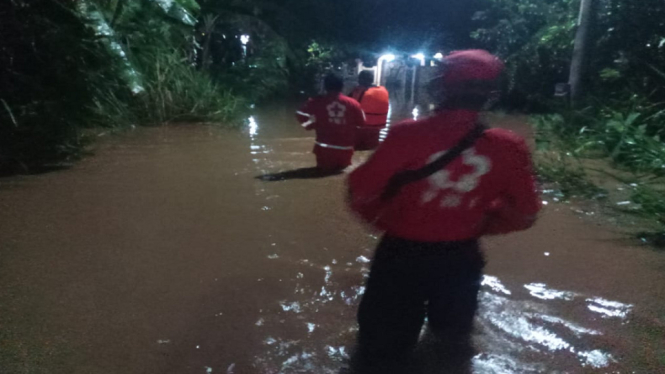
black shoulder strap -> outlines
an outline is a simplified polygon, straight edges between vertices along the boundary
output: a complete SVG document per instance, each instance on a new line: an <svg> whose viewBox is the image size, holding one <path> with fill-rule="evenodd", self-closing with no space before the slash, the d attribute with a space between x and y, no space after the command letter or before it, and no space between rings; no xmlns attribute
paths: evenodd
<svg viewBox="0 0 665 374"><path fill-rule="evenodd" d="M487 126L481 122L477 122L473 129L466 134L454 147L434 161L419 169L403 171L394 175L389 181L381 197L384 202L395 197L403 187L409 184L426 178L444 168L463 153L467 149L473 146L477 140L481 138Z"/></svg>

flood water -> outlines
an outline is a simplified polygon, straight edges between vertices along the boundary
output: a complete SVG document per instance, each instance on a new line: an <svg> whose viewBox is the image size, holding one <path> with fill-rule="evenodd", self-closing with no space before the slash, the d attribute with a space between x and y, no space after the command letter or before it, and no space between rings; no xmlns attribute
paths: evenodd
<svg viewBox="0 0 665 374"><path fill-rule="evenodd" d="M66 171L0 180L0 373L337 373L351 350L356 329L355 314L378 235L359 223L344 207L344 174L323 179L279 179L270 174L313 166L313 135L302 130L293 117L294 105L275 105L255 111L240 132L210 126L187 125L142 129L100 140L96 154ZM622 241L617 229L575 214L573 205L548 201L538 225L530 231L484 240L488 262L482 290L475 340L481 353L473 359L475 373L665 373L665 255ZM495 123L525 133L529 129L521 117L496 118ZM413 115L410 107L392 111L392 121ZM356 165L369 155L364 151L354 156Z"/></svg>

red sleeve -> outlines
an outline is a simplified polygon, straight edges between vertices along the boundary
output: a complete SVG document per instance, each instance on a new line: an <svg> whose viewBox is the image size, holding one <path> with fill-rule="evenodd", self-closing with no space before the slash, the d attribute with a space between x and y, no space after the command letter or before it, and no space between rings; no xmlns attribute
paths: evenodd
<svg viewBox="0 0 665 374"><path fill-rule="evenodd" d="M354 115L353 122L356 127L361 127L365 126L366 118L365 114L360 105L354 100L355 103L354 108L357 110L354 110Z"/></svg>
<svg viewBox="0 0 665 374"><path fill-rule="evenodd" d="M301 125L307 130L313 130L314 126L316 120L312 109L312 105L314 101L311 97L296 113L296 118Z"/></svg>
<svg viewBox="0 0 665 374"><path fill-rule="evenodd" d="M348 178L349 198L348 202L351 208L366 220L371 221L374 215L380 207L380 202L379 198L391 177L398 172L403 170L406 162L402 151L406 149L408 142L405 141L402 133L399 129L400 125L392 129L386 139L366 162L351 173Z"/></svg>
<svg viewBox="0 0 665 374"><path fill-rule="evenodd" d="M493 203L489 224L485 234L501 234L528 229L535 223L541 204L537 190L530 152L524 140L520 139L509 147L505 158L510 166L505 172L508 179L506 187L500 198Z"/></svg>

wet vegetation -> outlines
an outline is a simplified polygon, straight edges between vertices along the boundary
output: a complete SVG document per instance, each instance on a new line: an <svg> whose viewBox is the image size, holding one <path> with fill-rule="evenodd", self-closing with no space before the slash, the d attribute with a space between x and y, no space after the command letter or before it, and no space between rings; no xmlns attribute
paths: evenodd
<svg viewBox="0 0 665 374"><path fill-rule="evenodd" d="M665 3L657 0L640 1L618 0L586 0L592 12L588 25L591 37L583 77L583 94L577 102L570 103L564 89L559 97L554 96L556 84L569 82L575 37L580 16L580 1L562 0L543 1L521 0L492 0L490 8L476 14L474 18L485 25L471 34L480 44L497 52L507 60L508 78L504 84L504 105L536 114L532 119L538 135L537 169L543 180L557 182L565 195L606 198L607 192L598 187L590 176L601 168L604 176L612 176L621 187L631 191L627 197L631 202L630 212L646 218L658 228L639 235L662 244L665 233L665 194L663 189L665 172L665 73L662 69L665 64Z"/></svg>
<svg viewBox="0 0 665 374"><path fill-rule="evenodd" d="M288 61L293 59L288 43L259 16L262 12L257 3L236 1L86 0L73 1L45 0L32 1L12 0L0 4L0 65L0 170L12 172L30 172L45 164L76 158L86 142L85 129L96 127L120 128L180 121L212 121L232 125L234 116L253 102L272 95L287 86L289 76Z"/></svg>

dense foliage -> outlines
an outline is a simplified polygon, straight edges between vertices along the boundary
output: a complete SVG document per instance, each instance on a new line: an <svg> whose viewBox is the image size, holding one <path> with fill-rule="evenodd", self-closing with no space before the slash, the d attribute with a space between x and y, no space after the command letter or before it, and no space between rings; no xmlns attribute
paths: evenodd
<svg viewBox="0 0 665 374"><path fill-rule="evenodd" d="M61 1L45 0L29 1L13 0L2 4L0 11L2 27L0 59L3 68L0 77L0 97L2 105L0 112L0 168L26 169L49 160L59 160L76 155L82 144L82 129L93 126L126 126L137 123L155 123L182 118L207 119L227 119L238 101L198 71L192 63L193 31L196 24L197 3L191 0L174 2L154 1Z"/></svg>
<svg viewBox="0 0 665 374"><path fill-rule="evenodd" d="M572 50L576 15L575 1L567 0L542 1L524 0L491 0L489 9L477 13L473 19L483 26L472 33L472 37L478 41L480 46L492 51L502 57L507 64L508 80L506 87L506 101L512 106L541 103L553 95L554 84L567 81Z"/></svg>
<svg viewBox="0 0 665 374"><path fill-rule="evenodd" d="M95 32L80 21L74 8L50 1L37 1L30 4L13 1L2 3L0 10L1 23L0 38L2 45L0 49L0 104L0 165L12 162L29 162L37 158L53 158L70 152L77 147L79 141L77 125L86 121L89 113L90 97L95 86L101 84L116 85L118 81L108 76L115 66L121 66L106 58L103 46L96 42Z"/></svg>
<svg viewBox="0 0 665 374"><path fill-rule="evenodd" d="M0 4L0 126L0 170L29 171L36 166L77 156L84 141L84 128L96 126L120 127L161 123L169 121L221 121L226 122L247 103L270 95L286 86L288 77L287 61L291 53L287 41L257 15L259 11L248 2L204 1L203 8L194 0L165 1L161 0L81 0L73 1L51 0L10 0ZM244 45L240 35L250 36Z"/></svg>
<svg viewBox="0 0 665 374"><path fill-rule="evenodd" d="M583 107L571 109L564 98L554 98L555 84L568 82L581 0L486 0L487 8L473 16L480 26L472 35L478 45L493 51L505 59L508 67L504 105L514 108L551 113L533 117L539 148L536 166L542 178L557 183L564 193L588 196L604 196L588 179L588 165L598 165L592 159L600 159L616 169L610 174L623 176L618 181L627 185L622 188L633 192L622 198L632 200L632 213L639 213L661 228L659 233L642 234L661 242L665 240L665 191L663 180L665 176L665 67L665 3L661 0L594 0L591 49L584 82L587 88Z"/></svg>
<svg viewBox="0 0 665 374"><path fill-rule="evenodd" d="M471 34L480 46L496 52L507 61L509 73L508 96L511 106L543 108L553 96L556 83L567 82L575 32L580 6L580 0L486 0L487 9L476 13L474 18L480 27ZM658 0L633 1L629 0L596 0L595 16L596 22L593 32L593 45L587 82L592 88L589 92L597 98L623 100L637 94L653 102L665 101L664 74L662 70L665 65L665 2Z"/></svg>

